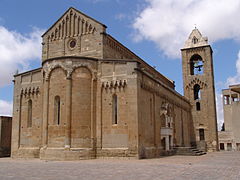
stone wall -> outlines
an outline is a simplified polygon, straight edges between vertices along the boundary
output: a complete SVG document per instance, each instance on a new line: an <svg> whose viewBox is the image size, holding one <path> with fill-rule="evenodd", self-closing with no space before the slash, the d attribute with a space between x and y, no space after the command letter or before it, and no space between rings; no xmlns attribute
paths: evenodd
<svg viewBox="0 0 240 180"><path fill-rule="evenodd" d="M12 146L12 155L13 157L17 156L38 157L39 147L41 145L42 119L42 100L43 96L42 85L42 69L37 69L15 76L14 97L13 119Z"/></svg>
<svg viewBox="0 0 240 180"><path fill-rule="evenodd" d="M90 71L85 67L80 67L76 69L75 69L72 75L72 113L71 118L72 116L71 129L71 147L75 148L79 147L86 148L90 148L91 146L91 134L92 130L91 123L91 108L92 100L91 102L92 93L91 89L93 88L92 85L92 75Z"/></svg>
<svg viewBox="0 0 240 180"><path fill-rule="evenodd" d="M99 127L98 125L97 131L101 133L99 133L101 141L99 142L98 151L98 156L103 156L132 157L132 156L136 157L137 151L137 142L138 137L137 124L137 79L136 74L134 69L138 63L134 62L118 61L113 61L103 61L99 67L99 73L101 73L100 81L102 85L101 90L101 116L100 120L102 125ZM117 122L114 122L113 109L114 111L113 102L113 97L116 96L117 100Z"/></svg>
<svg viewBox="0 0 240 180"><path fill-rule="evenodd" d="M138 70L138 109L139 149L139 158L149 158L158 157L162 154L166 154L166 151L173 151L173 147L180 146L185 146L189 147L191 142L194 141L194 134L192 130L193 128L191 112L191 107L188 101L183 97L174 91L172 88L165 85L161 82L156 80L147 73L139 69ZM168 127L162 127L162 117L163 105L166 105L169 110L168 116L172 119L171 125ZM161 141L164 135L164 131L168 131L172 138L172 144L170 149L163 149L165 148Z"/></svg>
<svg viewBox="0 0 240 180"><path fill-rule="evenodd" d="M66 78L66 74L65 72L61 67L54 69L51 72L49 79L49 92L48 113L48 147L64 147L65 133L65 128L64 124L66 124L66 84L67 86ZM58 123L55 119L57 115L55 113L55 99L57 96L60 97L60 112L59 116L60 116L59 122Z"/></svg>
<svg viewBox="0 0 240 180"><path fill-rule="evenodd" d="M10 156L11 152L11 140L12 124L12 117L0 116L0 157L6 157Z"/></svg>

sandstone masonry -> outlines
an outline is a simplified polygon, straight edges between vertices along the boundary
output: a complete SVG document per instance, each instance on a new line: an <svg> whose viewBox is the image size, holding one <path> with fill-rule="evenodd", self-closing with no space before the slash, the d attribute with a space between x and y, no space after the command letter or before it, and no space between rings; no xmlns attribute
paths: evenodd
<svg viewBox="0 0 240 180"><path fill-rule="evenodd" d="M189 147L196 142L194 123L192 116L192 107L189 100L176 92L174 82L161 74L111 36L106 33L106 26L72 7L43 35L42 60L42 67L25 73L15 75L12 145L12 157L35 157L43 159L64 160L75 160L105 157L152 158L173 153L175 147L185 146ZM215 126L206 123L205 126Z"/></svg>

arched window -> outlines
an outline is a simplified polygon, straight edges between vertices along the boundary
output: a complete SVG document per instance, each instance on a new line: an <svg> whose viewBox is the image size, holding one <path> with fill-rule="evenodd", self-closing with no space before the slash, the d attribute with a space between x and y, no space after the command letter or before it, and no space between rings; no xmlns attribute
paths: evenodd
<svg viewBox="0 0 240 180"><path fill-rule="evenodd" d="M201 110L200 103L201 102L196 102L196 110L199 111Z"/></svg>
<svg viewBox="0 0 240 180"><path fill-rule="evenodd" d="M54 107L54 123L58 125L60 124L60 108L61 110L60 103L60 97L59 96L55 96Z"/></svg>
<svg viewBox="0 0 240 180"><path fill-rule="evenodd" d="M200 87L197 83L195 86L194 84L194 100L197 100L201 98Z"/></svg>
<svg viewBox="0 0 240 180"><path fill-rule="evenodd" d="M118 124L118 99L116 94L114 94L112 98L112 112L113 110L112 124Z"/></svg>
<svg viewBox="0 0 240 180"><path fill-rule="evenodd" d="M31 98L28 102L28 116L27 123L27 127L32 127L32 101Z"/></svg>
<svg viewBox="0 0 240 180"><path fill-rule="evenodd" d="M204 67L203 66L203 61L201 56L197 54L196 54L192 56L190 60L190 74L193 75L198 75L203 74Z"/></svg>
<svg viewBox="0 0 240 180"><path fill-rule="evenodd" d="M198 41L198 39L194 36L192 40L193 44L196 44Z"/></svg>

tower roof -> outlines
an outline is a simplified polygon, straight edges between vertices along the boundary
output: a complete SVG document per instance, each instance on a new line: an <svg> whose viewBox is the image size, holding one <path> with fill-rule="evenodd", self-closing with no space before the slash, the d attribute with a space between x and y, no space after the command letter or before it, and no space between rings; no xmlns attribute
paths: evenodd
<svg viewBox="0 0 240 180"><path fill-rule="evenodd" d="M199 30L196 28L194 29L193 29L187 40L185 42L184 49L186 48L190 48L204 46L209 45L208 43L208 39L207 37L203 37Z"/></svg>

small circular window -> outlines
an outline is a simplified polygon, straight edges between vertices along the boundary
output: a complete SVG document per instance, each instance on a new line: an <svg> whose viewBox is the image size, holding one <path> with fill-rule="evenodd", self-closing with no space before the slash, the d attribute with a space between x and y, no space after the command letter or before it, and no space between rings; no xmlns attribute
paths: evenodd
<svg viewBox="0 0 240 180"><path fill-rule="evenodd" d="M71 40L69 44L69 46L72 50L76 45L76 40Z"/></svg>

